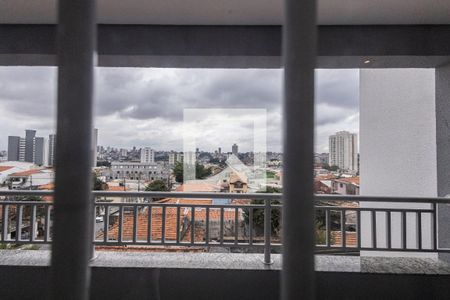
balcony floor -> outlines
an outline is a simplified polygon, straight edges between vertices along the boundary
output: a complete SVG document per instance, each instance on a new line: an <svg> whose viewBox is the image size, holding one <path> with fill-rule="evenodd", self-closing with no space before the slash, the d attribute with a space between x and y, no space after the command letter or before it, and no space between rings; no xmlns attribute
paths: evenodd
<svg viewBox="0 0 450 300"><path fill-rule="evenodd" d="M281 255L273 254L274 264L266 267L262 262L262 254L187 253L139 253L98 251L96 259L92 263L92 278L91 299L98 299L278 299L281 262ZM318 299L426 299L450 299L448 284L450 277L450 266L444 262L427 258L396 258L316 255L316 282ZM36 250L2 250L0 254L0 299L47 299L50 251Z"/></svg>

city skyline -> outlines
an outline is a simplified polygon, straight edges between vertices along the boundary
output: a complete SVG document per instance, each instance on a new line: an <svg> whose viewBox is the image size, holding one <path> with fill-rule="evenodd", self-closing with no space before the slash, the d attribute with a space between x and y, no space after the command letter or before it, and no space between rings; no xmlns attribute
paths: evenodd
<svg viewBox="0 0 450 300"><path fill-rule="evenodd" d="M150 146L157 150L162 149L182 151L182 116L184 108L263 108L267 109L268 151L280 152L282 147L281 134L281 70L213 70L105 68L98 68L98 72L94 126L99 129L98 144L125 148ZM0 98L2 125L1 131L6 138L0 138L0 150L7 150L7 136L17 136L27 128L35 128L43 137L55 132L55 121L56 67L0 67L0 77L2 84L0 91ZM339 130L358 132L359 115L358 100L359 70L318 70L316 74L318 79L316 95L316 152L328 151L328 136ZM243 152L252 151L252 140L249 125L244 122L237 124L214 124L205 122L207 127L198 145L200 149L210 150L237 143Z"/></svg>

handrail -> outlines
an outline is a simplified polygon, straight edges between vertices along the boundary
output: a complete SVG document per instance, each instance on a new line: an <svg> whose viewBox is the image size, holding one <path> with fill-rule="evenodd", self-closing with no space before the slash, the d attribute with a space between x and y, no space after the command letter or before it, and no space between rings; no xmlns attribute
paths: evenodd
<svg viewBox="0 0 450 300"><path fill-rule="evenodd" d="M232 193L210 192L164 192L144 191L138 192L116 191L93 191L92 194L96 197L103 197L107 196L114 197L138 197L161 198L180 198L203 199L219 198L220 199L249 199L272 200L282 201L283 195L280 193ZM339 195L329 194L325 195L319 194L315 194L315 201L342 201L365 202L385 202L408 203L437 203L450 204L450 198L440 197L409 197L387 196L372 196L350 195ZM53 191L51 190L0 190L0 196L53 196Z"/></svg>
<svg viewBox="0 0 450 300"><path fill-rule="evenodd" d="M100 227L96 224L95 229L103 232L103 239L93 241L96 246L140 245L145 246L217 247L258 248L264 250L264 263L271 263L270 254L273 249L279 249L282 245L276 238L272 241L272 211L281 211L283 195L278 193L252 193L240 194L232 193L162 192L92 191L97 216L102 218ZM322 201L326 203L316 202L315 211L317 216L322 216L321 234L325 234L325 244L316 243L316 250L320 253L351 253L361 251L393 251L450 253L450 249L438 247L438 226L437 221L438 203L450 204L450 198L430 197L393 197L338 195L315 195L315 201ZM14 209L16 217L1 220L0 243L29 244L47 244L51 242L53 202L20 200L7 196L52 196L54 191L28 190L0 190L0 197L6 197L5 201L0 199L1 216L8 216L10 209ZM176 203L149 201L151 198L222 199L260 199L264 202L260 204L245 203L217 204L200 201L196 203ZM420 203L429 205L419 205L398 207L348 206L339 203L351 202L404 203ZM173 215L176 211L176 238L166 238L168 214ZM263 212L264 218L262 236L257 237L255 229L253 216L258 211ZM138 238L138 226L137 221L141 222L142 216L147 224L147 237L142 240ZM134 198L147 201L119 202L102 201L101 197ZM125 239L124 220L132 221L132 240ZM37 212L44 228L43 238L39 238L35 232L37 224ZM199 242L194 239L196 226L204 227L204 239ZM152 238L152 226L161 226L161 238ZM414 245L408 244L407 232L412 232L418 237ZM401 241L392 239L392 231L399 229L401 233ZM385 245L377 237L380 231L385 232ZM428 235L431 231L430 241L423 244L423 235ZM190 229L190 239L183 241L183 235ZM361 225L363 217L366 218L364 235ZM160 218L159 223L152 224L152 218ZM225 223L232 227L227 227L228 235L224 235ZM406 221L412 216L416 219L415 223ZM216 216L215 221L210 223L213 211ZM116 226L117 232L113 234L111 226ZM225 212L231 213L225 221ZM248 213L246 218L238 215ZM15 237L8 235L15 231ZM332 204L327 202L336 202L336 206ZM379 223L385 223L380 228Z"/></svg>

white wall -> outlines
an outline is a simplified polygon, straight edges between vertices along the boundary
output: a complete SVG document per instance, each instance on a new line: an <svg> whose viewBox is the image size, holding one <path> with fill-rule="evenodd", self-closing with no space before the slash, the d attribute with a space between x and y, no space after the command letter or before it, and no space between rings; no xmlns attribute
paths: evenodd
<svg viewBox="0 0 450 300"><path fill-rule="evenodd" d="M361 195L378 196L437 196L436 128L435 105L435 69L365 69L360 71L360 155ZM407 216L407 245L413 247L416 242L416 217L412 214ZM430 208L428 204L407 204L375 203L362 203L361 207L426 208ZM370 245L371 235L371 222L367 212L362 217L362 245ZM382 246L386 243L385 214L380 212L377 216L377 239ZM424 247L431 245L431 217L423 215L422 223L423 243ZM392 220L393 232L392 230L393 246L400 246L401 235L400 216L394 214Z"/></svg>

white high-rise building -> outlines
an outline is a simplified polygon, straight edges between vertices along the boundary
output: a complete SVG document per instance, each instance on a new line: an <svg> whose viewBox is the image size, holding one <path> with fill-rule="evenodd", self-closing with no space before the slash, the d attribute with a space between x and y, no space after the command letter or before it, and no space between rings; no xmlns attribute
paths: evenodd
<svg viewBox="0 0 450 300"><path fill-rule="evenodd" d="M97 165L97 159L98 151L97 147L98 139L98 129L96 128L93 129L92 140L92 149L93 163L93 167L96 167Z"/></svg>
<svg viewBox="0 0 450 300"><path fill-rule="evenodd" d="M155 154L153 149L149 147L146 147L141 149L141 163L154 163L154 156Z"/></svg>
<svg viewBox="0 0 450 300"><path fill-rule="evenodd" d="M48 144L48 162L49 166L54 166L55 164L55 158L56 140L56 134L51 134L49 135Z"/></svg>
<svg viewBox="0 0 450 300"><path fill-rule="evenodd" d="M232 147L232 154L233 154L237 156L238 154L238 146L237 144L233 144Z"/></svg>
<svg viewBox="0 0 450 300"><path fill-rule="evenodd" d="M330 166L336 165L341 169L356 172L358 169L358 151L357 134L345 131L341 131L329 137L329 162Z"/></svg>
<svg viewBox="0 0 450 300"><path fill-rule="evenodd" d="M169 154L169 165L175 165L175 163L184 161L183 160L183 154L184 153L180 152L171 151Z"/></svg>

